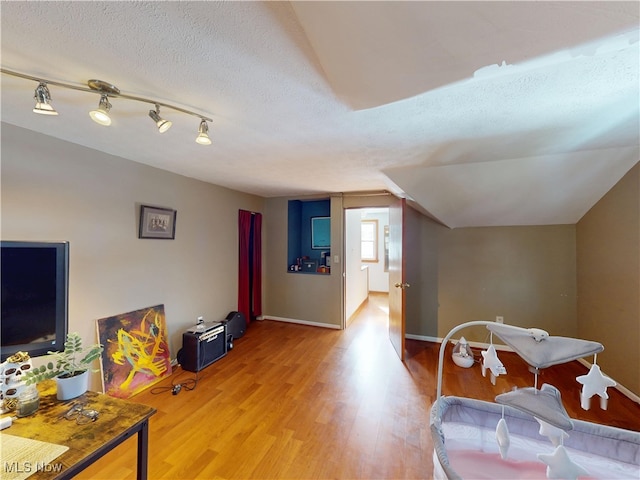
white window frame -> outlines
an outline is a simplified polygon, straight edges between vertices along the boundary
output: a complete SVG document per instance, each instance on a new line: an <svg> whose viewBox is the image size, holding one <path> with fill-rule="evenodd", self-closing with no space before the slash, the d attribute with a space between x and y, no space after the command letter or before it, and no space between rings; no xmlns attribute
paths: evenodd
<svg viewBox="0 0 640 480"><path fill-rule="evenodd" d="M365 219L361 221L361 261L363 262L378 263L378 219ZM363 228L366 225L371 225L373 228L373 239L364 239L363 232ZM363 248L365 243L368 245L373 243L373 256L369 257L365 257L363 253L366 250Z"/></svg>

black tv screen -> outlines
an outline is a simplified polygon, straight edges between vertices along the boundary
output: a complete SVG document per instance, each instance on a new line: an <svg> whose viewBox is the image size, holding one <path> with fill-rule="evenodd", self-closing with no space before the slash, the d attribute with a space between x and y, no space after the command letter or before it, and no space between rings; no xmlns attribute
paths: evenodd
<svg viewBox="0 0 640 480"><path fill-rule="evenodd" d="M69 246L68 242L36 242L2 241L0 249L1 316L0 321L0 356L2 362L9 356L19 351L28 352L32 358L49 352L62 350L66 338L68 322L68 278Z"/></svg>

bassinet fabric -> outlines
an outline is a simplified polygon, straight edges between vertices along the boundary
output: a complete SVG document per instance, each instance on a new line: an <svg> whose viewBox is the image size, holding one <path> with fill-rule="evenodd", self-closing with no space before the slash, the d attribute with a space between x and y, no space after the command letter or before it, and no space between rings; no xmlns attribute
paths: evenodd
<svg viewBox="0 0 640 480"><path fill-rule="evenodd" d="M431 430L434 447L434 476L442 472L451 480L462 478L451 464L443 426L448 423L467 425L490 432L494 431L499 419L504 417L509 427L510 434L536 440L545 439L539 433L540 424L533 417L514 408L480 400L461 397L443 397L433 404L431 411ZM592 457L602 458L613 464L620 464L621 468L636 472L640 462L640 433L573 419L573 429L563 443L565 447L582 452Z"/></svg>

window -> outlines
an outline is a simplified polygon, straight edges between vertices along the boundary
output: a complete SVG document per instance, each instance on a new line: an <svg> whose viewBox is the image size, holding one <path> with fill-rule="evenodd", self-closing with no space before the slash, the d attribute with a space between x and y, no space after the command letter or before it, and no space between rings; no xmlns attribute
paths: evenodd
<svg viewBox="0 0 640 480"><path fill-rule="evenodd" d="M375 220L361 220L361 261L366 262L378 262L378 220L374 219Z"/></svg>

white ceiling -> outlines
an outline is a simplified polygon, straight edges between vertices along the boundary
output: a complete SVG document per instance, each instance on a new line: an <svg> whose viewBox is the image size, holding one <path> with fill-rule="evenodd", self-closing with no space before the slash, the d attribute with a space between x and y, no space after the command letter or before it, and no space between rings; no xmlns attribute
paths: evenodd
<svg viewBox="0 0 640 480"><path fill-rule="evenodd" d="M115 84L124 93L153 99L210 116L211 147L194 143L199 119L166 108L160 112L174 124L166 134L159 134L146 114L151 106L118 98L111 99L113 124L108 129L92 122L86 112L97 104L97 95L49 86L58 118L32 114L34 82L2 74L2 121L142 163L263 197L386 189L413 200L448 227L576 223L640 158L639 3L635 2L45 2L1 1L1 68L82 86L93 77Z"/></svg>

